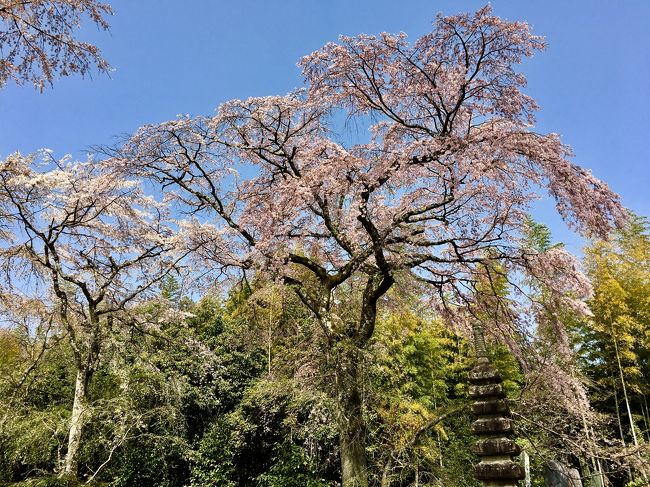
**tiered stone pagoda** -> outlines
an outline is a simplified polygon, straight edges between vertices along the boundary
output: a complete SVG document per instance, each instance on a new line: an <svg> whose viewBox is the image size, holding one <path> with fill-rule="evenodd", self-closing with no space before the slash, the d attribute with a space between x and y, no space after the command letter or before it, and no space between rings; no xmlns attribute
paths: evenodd
<svg viewBox="0 0 650 487"><path fill-rule="evenodd" d="M513 434L513 425L502 384L502 379L499 373L490 363L487 355L481 329L474 327L477 357L477 362L474 368L469 372L469 380L470 384L469 393L474 402L472 406L472 411L477 418L472 427L473 433L479 437L474 449L481 459L474 467L475 478L483 482L485 487L515 487L519 485L518 481L524 478L524 469L520 464L513 460L521 451L519 446L510 438Z"/></svg>

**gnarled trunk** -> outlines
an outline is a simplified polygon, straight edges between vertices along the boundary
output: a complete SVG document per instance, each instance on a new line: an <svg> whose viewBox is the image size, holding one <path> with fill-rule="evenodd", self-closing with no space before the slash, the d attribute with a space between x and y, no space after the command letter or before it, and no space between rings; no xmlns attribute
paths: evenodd
<svg viewBox="0 0 650 487"><path fill-rule="evenodd" d="M73 406L69 429L67 450L64 462L62 474L68 475L76 477L78 472L79 456L79 451L81 443L81 438L85 421L85 415L87 408L87 390L91 375L90 369L84 368L80 368L77 373L75 387Z"/></svg>
<svg viewBox="0 0 650 487"><path fill-rule="evenodd" d="M337 405L337 417L342 477L342 487L368 487L368 462L366 452L366 431L363 413L363 399L361 393L361 372L363 364L363 352L373 334L377 315L377 302L389 289L394 281L390 275L373 275L368 278L363 295L358 322L347 322L339 319L330 313L331 287L324 287L321 311L318 315L324 329L329 338L329 351L333 353L335 376L335 390Z"/></svg>
<svg viewBox="0 0 650 487"><path fill-rule="evenodd" d="M337 358L336 369L336 384L337 414L343 487L368 487L368 467L365 446L365 425L362 410L362 399L360 391L360 381L361 351L353 345L349 345L344 350L340 350Z"/></svg>

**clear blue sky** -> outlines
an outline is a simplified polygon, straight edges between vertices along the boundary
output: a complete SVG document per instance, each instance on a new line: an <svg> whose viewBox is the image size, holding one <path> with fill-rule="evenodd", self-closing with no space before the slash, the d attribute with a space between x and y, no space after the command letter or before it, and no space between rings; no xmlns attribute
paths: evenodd
<svg viewBox="0 0 650 487"><path fill-rule="evenodd" d="M90 145L110 142L114 136L134 131L142 124L167 120L179 114L210 114L223 100L284 93L302 84L296 63L300 57L343 34L405 31L412 39L428 31L435 14L476 10L486 2L458 0L319 0L107 0L114 6L110 34L87 27L79 36L97 44L115 69L111 76L95 75L93 79L67 78L56 81L54 88L40 94L29 86L9 86L0 91L0 158L16 150L26 153L46 146L59 155L70 153L79 158ZM650 0L564 0L525 2L517 0L493 0L495 14L511 20L527 20L536 33L547 37L549 48L523 66L529 80L529 93L543 106L538 118L538 130L558 132L574 149L577 163L589 168L621 195L624 205L642 215L650 216ZM552 210L551 202L542 202L535 217L550 224L557 238L567 242L572 250L579 251L582 241L566 231Z"/></svg>

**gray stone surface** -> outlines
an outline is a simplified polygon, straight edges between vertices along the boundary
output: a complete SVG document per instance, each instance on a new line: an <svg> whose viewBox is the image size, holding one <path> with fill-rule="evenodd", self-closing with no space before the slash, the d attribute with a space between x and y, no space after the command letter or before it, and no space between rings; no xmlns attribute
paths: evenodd
<svg viewBox="0 0 650 487"><path fill-rule="evenodd" d="M574 468L567 467L556 461L552 460L546 463L544 469L544 473L545 487L583 487L583 485L578 471Z"/></svg>

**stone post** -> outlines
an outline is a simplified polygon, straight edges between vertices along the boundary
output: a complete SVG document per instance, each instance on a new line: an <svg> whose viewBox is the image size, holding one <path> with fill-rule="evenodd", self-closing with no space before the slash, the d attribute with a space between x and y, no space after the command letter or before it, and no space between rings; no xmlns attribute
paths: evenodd
<svg viewBox="0 0 650 487"><path fill-rule="evenodd" d="M480 458L480 462L474 466L474 476L487 487L518 487L519 481L525 476L523 467L512 458L520 454L520 448L510 437L513 433L513 425L502 384L502 378L496 369L491 365L487 356L482 330L479 325L475 325L474 330L477 358L477 362L474 368L469 372L469 395L475 401L472 405L472 411L477 418L472 427L473 433L479 437L474 449Z"/></svg>

